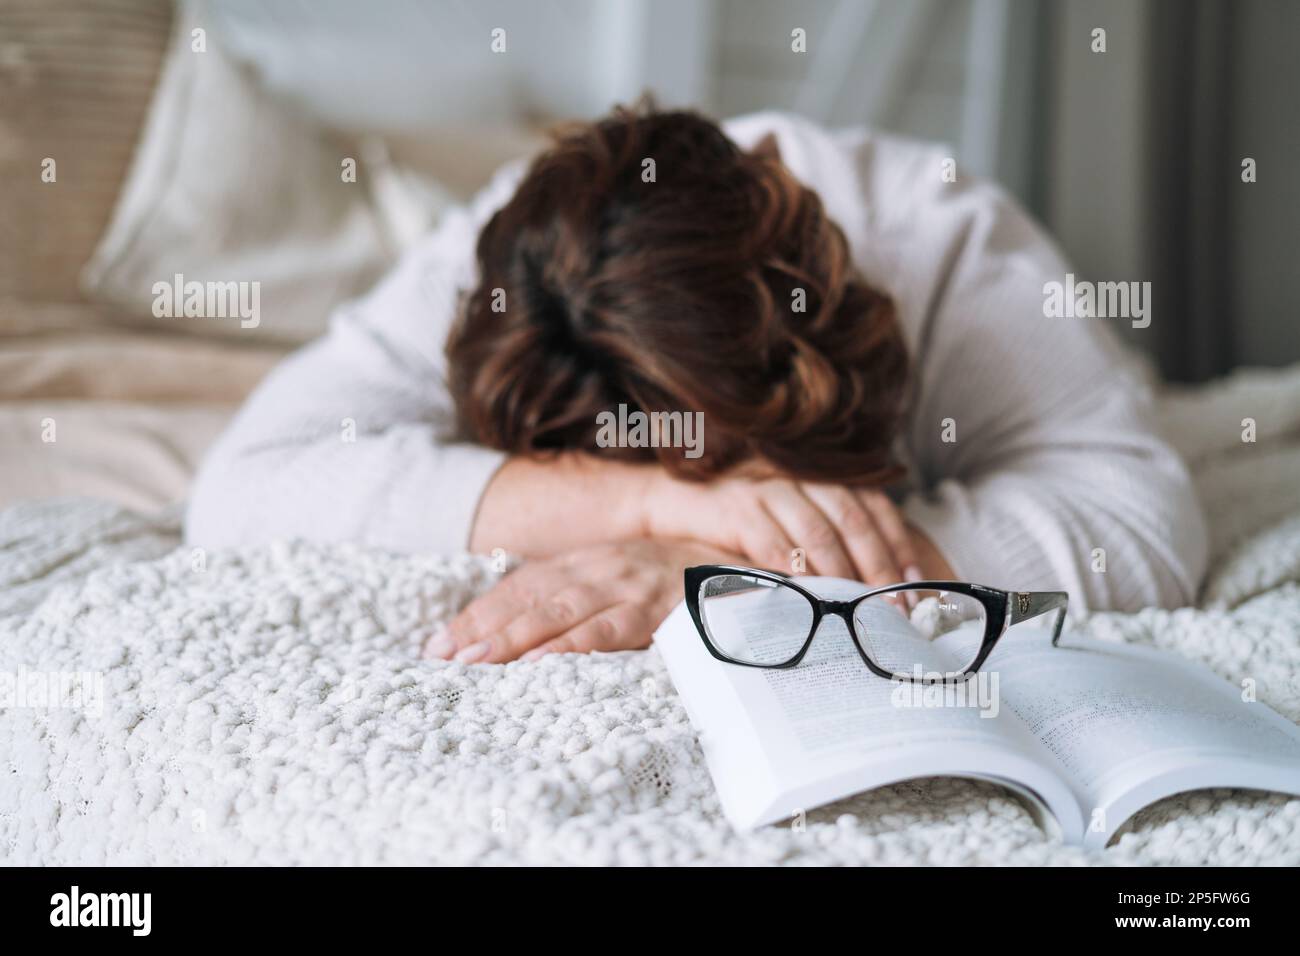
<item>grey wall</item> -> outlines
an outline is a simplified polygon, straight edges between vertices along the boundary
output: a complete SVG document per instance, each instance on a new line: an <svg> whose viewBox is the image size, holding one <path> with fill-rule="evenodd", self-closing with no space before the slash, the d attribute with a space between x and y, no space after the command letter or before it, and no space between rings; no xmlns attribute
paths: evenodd
<svg viewBox="0 0 1300 956"><path fill-rule="evenodd" d="M1226 171L1231 187L1228 220L1233 358L1242 363L1268 365L1300 360L1300 107L1296 98L1300 85L1300 4L1278 0L1251 0L1233 5L1235 18L1231 39L1234 70L1228 102L1229 156L1238 163L1244 155L1258 160L1259 183L1243 185L1233 169Z"/></svg>
<svg viewBox="0 0 1300 956"><path fill-rule="evenodd" d="M1051 6L1047 39L1053 65L1044 79L1047 104L1043 188L1037 210L1082 273L1095 278L1152 281L1154 314L1150 329L1121 329L1130 341L1154 355L1168 377L1189 381L1212 377L1240 364L1279 365L1300 361L1300 280L1298 274L1300 187L1295 175L1300 138L1294 92L1300 85L1300 5L1284 0L1069 0ZM1092 28L1107 28L1108 52L1095 55L1089 47ZM1241 182L1241 159L1250 156L1259 163L1259 182Z"/></svg>

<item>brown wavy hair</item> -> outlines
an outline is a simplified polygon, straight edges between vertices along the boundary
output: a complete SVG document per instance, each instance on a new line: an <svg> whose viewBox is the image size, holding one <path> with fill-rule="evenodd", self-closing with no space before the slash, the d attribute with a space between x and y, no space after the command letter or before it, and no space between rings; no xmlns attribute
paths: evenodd
<svg viewBox="0 0 1300 956"><path fill-rule="evenodd" d="M791 478L880 485L900 474L890 450L901 418L909 362L891 300L855 275L842 231L828 218L819 197L791 176L771 147L742 152L715 123L693 112L661 111L644 102L602 120L559 130L551 147L535 159L511 200L484 226L477 243L479 284L465 299L447 345L451 387L464 437L517 455L569 449L628 459L654 460L680 477L707 478L742 463L761 463ZM704 455L690 460L675 448L597 448L597 414L622 404L644 411L703 411Z"/></svg>

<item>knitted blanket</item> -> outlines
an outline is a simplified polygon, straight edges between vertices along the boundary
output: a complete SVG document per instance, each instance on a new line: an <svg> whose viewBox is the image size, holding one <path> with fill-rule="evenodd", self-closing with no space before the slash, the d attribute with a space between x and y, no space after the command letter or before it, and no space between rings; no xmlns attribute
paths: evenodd
<svg viewBox="0 0 1300 956"><path fill-rule="evenodd" d="M537 662L470 666L417 659L423 635L494 580L488 562L471 557L412 556L302 543L210 554L179 546L177 514L143 516L93 501L43 501L0 511L0 674L23 693L0 710L0 857L9 864L406 864L433 863L595 864L1108 864L1300 864L1300 799L1238 790L1201 791L1164 800L1132 819L1104 853L1065 846L1043 833L1016 797L995 785L945 777L891 785L809 813L804 826L778 825L739 835L724 822L695 736L656 651L549 656ZM1096 638L1155 645L1200 661L1234 682L1253 678L1259 700L1300 721L1300 480L1300 370L1269 376L1239 376L1216 387L1167 397L1161 409L1168 433L1191 458L1214 533L1214 566L1197 609L1095 615L1078 626ZM1259 417L1257 443L1205 439L1216 419L1230 424L1254 411Z"/></svg>

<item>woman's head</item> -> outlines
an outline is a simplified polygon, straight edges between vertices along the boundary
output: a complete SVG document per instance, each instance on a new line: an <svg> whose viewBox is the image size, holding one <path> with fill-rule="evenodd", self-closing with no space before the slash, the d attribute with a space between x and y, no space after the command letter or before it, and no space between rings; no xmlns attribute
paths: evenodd
<svg viewBox="0 0 1300 956"><path fill-rule="evenodd" d="M790 176L771 147L742 152L714 123L694 113L643 108L565 130L532 164L513 197L485 226L478 240L479 285L468 296L448 343L451 386L466 437L516 454L575 448L628 459L653 457L682 477L707 477L743 463L761 463L791 477L877 484L895 474L890 449L900 416L908 360L889 299L854 275L843 234L828 218L817 195ZM598 415L622 404L641 411L703 412L704 455L687 459L678 448L597 448Z"/></svg>

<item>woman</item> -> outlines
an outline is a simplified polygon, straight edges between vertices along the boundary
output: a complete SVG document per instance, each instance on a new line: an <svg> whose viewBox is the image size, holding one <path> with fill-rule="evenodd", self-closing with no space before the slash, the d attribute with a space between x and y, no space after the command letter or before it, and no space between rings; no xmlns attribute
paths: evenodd
<svg viewBox="0 0 1300 956"><path fill-rule="evenodd" d="M1206 559L1205 529L1183 465L1147 424L1145 397L1100 320L1044 317L1043 284L1063 280L1067 268L1046 239L996 189L947 175L940 151L860 131L828 132L793 117L763 113L718 126L696 114L637 109L568 131L527 167L507 166L468 208L454 212L368 296L339 310L328 336L286 360L255 393L200 470L186 531L191 543L218 547L282 537L347 540L398 550L504 550L529 559L428 642L427 656L494 663L553 652L640 648L681 594L681 568L696 563L744 563L880 582L952 577L1020 590L1068 589L1075 608L1122 609L1190 602ZM690 458L682 447L603 447L598 422L619 409L702 414L702 453Z"/></svg>

